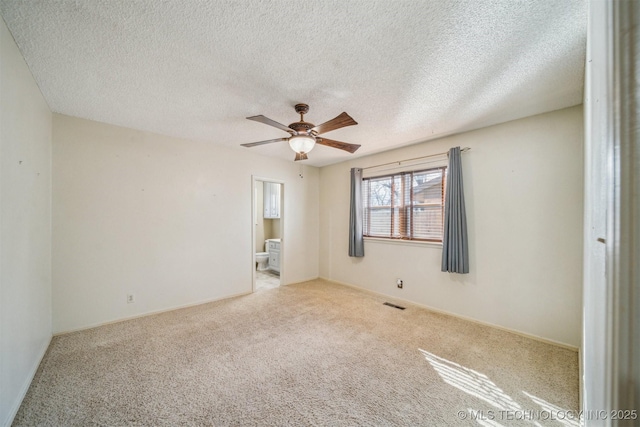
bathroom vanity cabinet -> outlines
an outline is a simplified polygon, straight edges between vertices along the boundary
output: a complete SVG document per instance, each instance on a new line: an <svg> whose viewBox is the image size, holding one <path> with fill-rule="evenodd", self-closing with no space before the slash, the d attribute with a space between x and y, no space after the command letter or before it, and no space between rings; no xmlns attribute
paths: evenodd
<svg viewBox="0 0 640 427"><path fill-rule="evenodd" d="M279 273L280 271L280 241L268 240L268 248L269 258L268 265L270 269Z"/></svg>
<svg viewBox="0 0 640 427"><path fill-rule="evenodd" d="M264 213L263 217L266 219L280 218L280 184L272 182L263 182L263 201Z"/></svg>

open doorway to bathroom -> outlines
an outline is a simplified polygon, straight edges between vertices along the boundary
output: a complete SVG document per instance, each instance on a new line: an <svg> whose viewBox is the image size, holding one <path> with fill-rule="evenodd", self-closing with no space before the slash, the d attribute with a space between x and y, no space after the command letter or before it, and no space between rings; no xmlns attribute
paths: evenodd
<svg viewBox="0 0 640 427"><path fill-rule="evenodd" d="M252 235L253 239L253 292L274 288L280 286L283 267L282 259L283 239L283 222L284 216L283 201L284 185L281 181L253 177L253 230Z"/></svg>

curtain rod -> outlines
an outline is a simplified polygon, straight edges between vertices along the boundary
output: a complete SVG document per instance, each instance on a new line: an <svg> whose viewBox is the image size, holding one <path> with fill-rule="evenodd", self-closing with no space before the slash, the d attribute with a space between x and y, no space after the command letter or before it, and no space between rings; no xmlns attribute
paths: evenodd
<svg viewBox="0 0 640 427"><path fill-rule="evenodd" d="M400 165L402 163L411 161L424 159L432 157L445 155L449 153L447 152L443 152L445 153L439 153L425 156L408 159L381 164L362 168L360 169L364 170L384 166L396 164ZM470 147L466 147L461 149L461 152L465 152L471 150L471 148Z"/></svg>

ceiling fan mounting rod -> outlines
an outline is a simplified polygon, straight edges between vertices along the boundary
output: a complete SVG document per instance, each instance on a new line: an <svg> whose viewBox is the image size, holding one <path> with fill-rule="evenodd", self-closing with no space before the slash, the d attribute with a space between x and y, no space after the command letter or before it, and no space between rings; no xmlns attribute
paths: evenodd
<svg viewBox="0 0 640 427"><path fill-rule="evenodd" d="M302 103L294 105L295 111L300 114L300 122L304 122L304 114L307 114L309 110L309 106L306 104Z"/></svg>

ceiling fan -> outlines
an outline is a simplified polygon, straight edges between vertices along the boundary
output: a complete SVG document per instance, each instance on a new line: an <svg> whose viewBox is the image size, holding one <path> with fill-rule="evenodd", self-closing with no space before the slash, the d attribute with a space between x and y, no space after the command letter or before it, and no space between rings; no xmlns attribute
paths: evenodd
<svg viewBox="0 0 640 427"><path fill-rule="evenodd" d="M310 107L306 104L296 104L295 111L300 114L300 121L292 123L288 126L283 125L262 115L247 117L247 119L266 124L288 132L292 136L285 138L280 138L250 143L240 144L245 147L251 147L283 141L288 141L291 148L296 152L295 161L308 159L307 154L312 150L316 143L353 153L361 146L357 144L351 144L321 137L319 135L325 133L344 127L358 124L345 111L333 119L317 126L312 123L305 122L303 117L308 111Z"/></svg>

